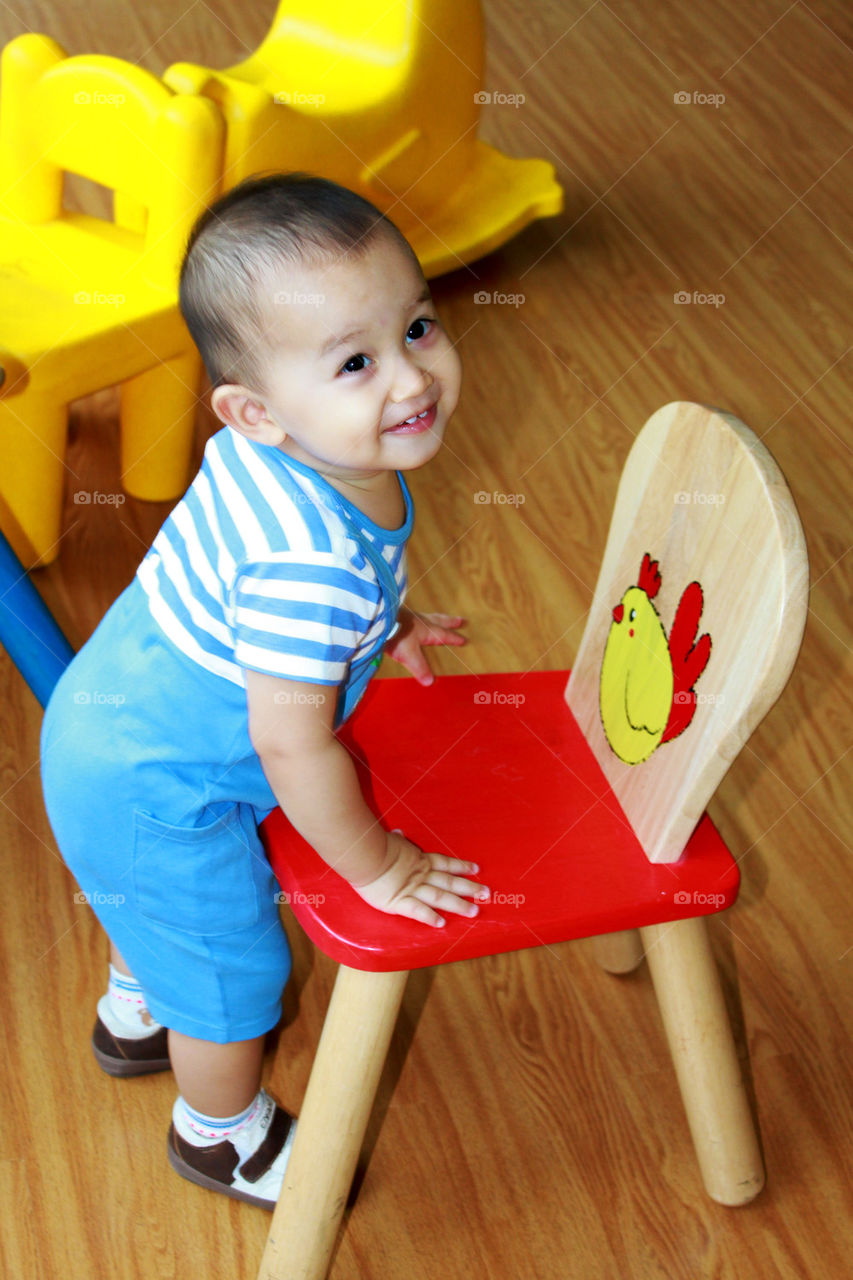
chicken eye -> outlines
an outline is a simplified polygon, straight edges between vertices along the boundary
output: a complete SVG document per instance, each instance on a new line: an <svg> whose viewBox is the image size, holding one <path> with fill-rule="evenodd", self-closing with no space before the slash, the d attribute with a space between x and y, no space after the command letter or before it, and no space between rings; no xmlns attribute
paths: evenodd
<svg viewBox="0 0 853 1280"><path fill-rule="evenodd" d="M634 621L636 617L636 610L632 608L629 614L629 621Z"/></svg>

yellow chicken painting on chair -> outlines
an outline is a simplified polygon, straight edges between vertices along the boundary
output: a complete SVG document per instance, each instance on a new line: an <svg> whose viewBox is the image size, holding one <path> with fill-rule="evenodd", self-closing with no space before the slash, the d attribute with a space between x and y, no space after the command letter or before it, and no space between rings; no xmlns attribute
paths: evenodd
<svg viewBox="0 0 853 1280"><path fill-rule="evenodd" d="M613 610L602 662L599 691L601 721L610 747L622 762L634 765L645 761L658 747L683 733L693 718L697 702L694 686L707 665L711 651L711 636L706 633L696 639L704 602L702 588L696 580L688 585L680 598L669 636L652 601L662 585L658 565L647 552L644 556L636 585L629 587Z"/></svg>

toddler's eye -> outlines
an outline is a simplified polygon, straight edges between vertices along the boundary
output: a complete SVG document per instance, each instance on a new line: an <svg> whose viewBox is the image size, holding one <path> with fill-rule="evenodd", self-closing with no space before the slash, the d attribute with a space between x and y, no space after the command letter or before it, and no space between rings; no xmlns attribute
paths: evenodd
<svg viewBox="0 0 853 1280"><path fill-rule="evenodd" d="M358 354L349 358L341 368L340 372L351 373L355 373L361 371L366 368L368 363L370 363L370 358L362 354Z"/></svg>
<svg viewBox="0 0 853 1280"><path fill-rule="evenodd" d="M434 322L431 318L425 317L419 317L409 328L406 335L406 341L417 341L426 336Z"/></svg>

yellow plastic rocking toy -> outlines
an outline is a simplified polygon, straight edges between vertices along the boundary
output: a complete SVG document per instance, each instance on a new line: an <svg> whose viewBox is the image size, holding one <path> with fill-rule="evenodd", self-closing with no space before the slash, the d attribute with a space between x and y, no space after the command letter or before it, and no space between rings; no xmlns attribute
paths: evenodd
<svg viewBox="0 0 853 1280"><path fill-rule="evenodd" d="M216 101L228 122L223 191L250 174L265 170L306 170L333 179L361 193L388 214L411 242L428 277L456 268L495 249L533 220L560 212L563 197L551 164L541 159L511 159L475 137L481 106L491 96L483 91L484 36L480 0L363 0L354 23L352 4L333 0L319 7L310 0L281 0L270 30L259 49L247 60L221 72L183 62L169 68L162 79L177 93L200 93Z"/></svg>

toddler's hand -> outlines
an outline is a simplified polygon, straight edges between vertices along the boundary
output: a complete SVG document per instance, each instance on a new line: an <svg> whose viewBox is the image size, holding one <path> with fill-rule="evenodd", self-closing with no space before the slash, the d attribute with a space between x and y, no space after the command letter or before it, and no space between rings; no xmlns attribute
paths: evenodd
<svg viewBox="0 0 853 1280"><path fill-rule="evenodd" d="M399 914L435 927L442 927L446 922L435 908L470 917L477 916L479 908L464 898L487 898L490 892L482 885L461 877L458 872L476 873L479 869L476 864L434 853L424 853L398 831L387 833L387 854L394 859L377 878L368 884L353 886L358 894L375 909L392 914Z"/></svg>
<svg viewBox="0 0 853 1280"><path fill-rule="evenodd" d="M459 633L459 628L464 625L465 619L459 616L440 613L418 614L404 606L398 614L399 630L385 646L385 652L393 659L399 662L423 685L430 685L434 678L425 655L422 650L422 646L439 645L460 646L466 644L466 637Z"/></svg>

